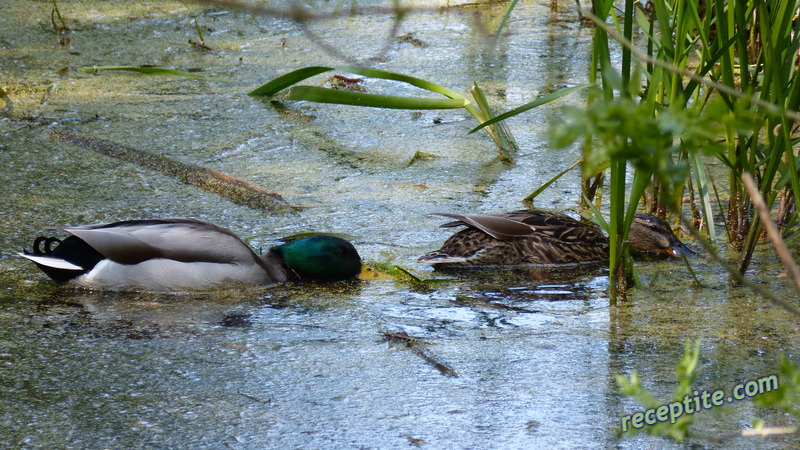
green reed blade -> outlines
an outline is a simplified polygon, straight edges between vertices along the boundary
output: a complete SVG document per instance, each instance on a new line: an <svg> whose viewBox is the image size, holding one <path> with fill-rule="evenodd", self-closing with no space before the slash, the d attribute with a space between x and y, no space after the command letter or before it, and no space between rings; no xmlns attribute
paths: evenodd
<svg viewBox="0 0 800 450"><path fill-rule="evenodd" d="M289 91L289 100L302 100L323 103L330 103L368 107L423 110L432 109L451 109L464 107L469 103L464 99L451 99L395 96L371 94L366 93L331 89L313 86L296 86Z"/></svg>
<svg viewBox="0 0 800 450"><path fill-rule="evenodd" d="M261 96L270 97L287 88L299 82L316 75L335 69L331 67L311 66L293 71L274 79L269 82L262 85L247 94L251 96Z"/></svg>
<svg viewBox="0 0 800 450"><path fill-rule="evenodd" d="M535 107L545 104L572 93L589 87L594 85L594 83L588 83L563 89L547 95L540 97L535 100L499 115L482 123L478 126L469 131L469 133L473 133L485 127L508 118L519 114Z"/></svg>

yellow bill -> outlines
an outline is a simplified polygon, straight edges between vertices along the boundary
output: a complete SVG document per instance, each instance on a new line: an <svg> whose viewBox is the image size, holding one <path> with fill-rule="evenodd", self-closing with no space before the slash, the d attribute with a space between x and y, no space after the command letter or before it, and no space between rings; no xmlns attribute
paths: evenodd
<svg viewBox="0 0 800 450"><path fill-rule="evenodd" d="M390 275L380 272L373 268L362 263L361 273L355 277L360 280L368 281L372 280L389 279L394 279L394 277Z"/></svg>

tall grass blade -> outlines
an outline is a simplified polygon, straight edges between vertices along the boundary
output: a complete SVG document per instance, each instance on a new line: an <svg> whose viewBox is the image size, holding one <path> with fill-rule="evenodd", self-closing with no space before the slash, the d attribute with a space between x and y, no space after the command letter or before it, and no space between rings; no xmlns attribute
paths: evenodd
<svg viewBox="0 0 800 450"><path fill-rule="evenodd" d="M572 93L596 85L593 83L589 83L567 88L546 95L497 116L486 121L469 131L469 133L473 133L483 128L519 114L536 107L548 103Z"/></svg>
<svg viewBox="0 0 800 450"><path fill-rule="evenodd" d="M507 162L513 162L513 155L518 151L518 147L505 122L498 122L485 129L490 136L495 142L500 152L500 160ZM472 114L479 120L492 120L494 114L482 89L481 90L476 83L471 90L474 99L482 115L478 116L474 113Z"/></svg>
<svg viewBox="0 0 800 450"><path fill-rule="evenodd" d="M695 176L695 181L703 210L703 214L706 224L706 229L710 242L716 243L716 231L712 206L712 201L710 193L710 186L700 152L692 152L689 157L692 168L692 172Z"/></svg>
<svg viewBox="0 0 800 450"><path fill-rule="evenodd" d="M527 205L531 205L536 197L547 188L556 181L579 165L583 162L583 158L581 157L574 163L569 167L560 172L542 185L533 192L523 199L522 203Z"/></svg>
<svg viewBox="0 0 800 450"><path fill-rule="evenodd" d="M498 39L499 36L509 19L513 10L518 2L518 0L512 0L506 8L505 13L494 23L489 31L489 34L493 35L494 39Z"/></svg>

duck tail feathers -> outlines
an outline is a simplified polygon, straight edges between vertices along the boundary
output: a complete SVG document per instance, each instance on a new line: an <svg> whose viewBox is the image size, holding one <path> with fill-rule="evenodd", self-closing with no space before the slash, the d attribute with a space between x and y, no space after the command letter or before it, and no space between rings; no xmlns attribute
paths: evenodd
<svg viewBox="0 0 800 450"><path fill-rule="evenodd" d="M18 253L18 255L32 261L38 265L44 270L45 267L54 269L75 271L84 272L84 268L68 261L60 258L50 256L38 255L32 254L24 250L23 253Z"/></svg>

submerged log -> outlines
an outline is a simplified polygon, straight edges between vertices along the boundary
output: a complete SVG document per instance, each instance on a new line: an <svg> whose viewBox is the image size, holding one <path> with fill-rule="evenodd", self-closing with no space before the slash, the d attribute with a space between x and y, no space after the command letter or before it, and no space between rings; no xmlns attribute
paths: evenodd
<svg viewBox="0 0 800 450"><path fill-rule="evenodd" d="M183 163L167 157L113 142L92 137L73 131L57 131L51 133L52 137L59 142L64 142L95 151L99 153L142 166L177 178L182 181L227 198L235 203L272 212L289 212L300 208L288 204L279 194L267 191L247 182L221 172L192 164Z"/></svg>

